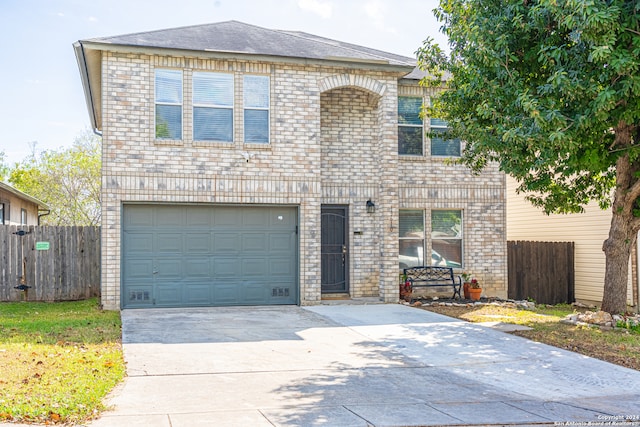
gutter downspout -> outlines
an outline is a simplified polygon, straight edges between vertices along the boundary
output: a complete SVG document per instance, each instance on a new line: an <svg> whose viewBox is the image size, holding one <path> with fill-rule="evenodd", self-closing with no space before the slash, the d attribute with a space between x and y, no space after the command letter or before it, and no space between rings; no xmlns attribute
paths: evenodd
<svg viewBox="0 0 640 427"><path fill-rule="evenodd" d="M93 133L101 137L102 137L102 132L98 130L97 125L97 118L93 107L95 102L91 88L89 76L87 60L86 58L84 45L83 45L82 41L78 41L79 49L75 49L81 55L81 63L79 60L79 67L82 74L82 78L86 83L86 94L89 98L90 112L92 125L92 129Z"/></svg>
<svg viewBox="0 0 640 427"><path fill-rule="evenodd" d="M40 226L41 218L42 217L49 215L51 212L51 210L49 209L47 210L43 210L41 211L45 213L41 213L43 214L38 213L37 221L37 225ZM40 213L40 210L39 211Z"/></svg>

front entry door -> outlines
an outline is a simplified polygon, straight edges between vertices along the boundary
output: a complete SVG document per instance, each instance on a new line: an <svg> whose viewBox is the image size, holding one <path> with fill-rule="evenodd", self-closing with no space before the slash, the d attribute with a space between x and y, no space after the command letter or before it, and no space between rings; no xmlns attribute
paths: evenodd
<svg viewBox="0 0 640 427"><path fill-rule="evenodd" d="M323 206L321 210L321 293L344 293L349 291L348 268L348 207L344 206Z"/></svg>

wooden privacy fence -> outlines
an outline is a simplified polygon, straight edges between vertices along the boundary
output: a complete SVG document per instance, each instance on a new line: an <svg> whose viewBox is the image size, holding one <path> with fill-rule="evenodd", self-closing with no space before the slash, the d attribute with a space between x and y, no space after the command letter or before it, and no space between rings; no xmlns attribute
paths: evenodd
<svg viewBox="0 0 640 427"><path fill-rule="evenodd" d="M78 226L67 227L63 226L13 226L0 225L0 301L54 301L75 300L98 296L100 291L100 227ZM15 287L28 287L24 292Z"/></svg>
<svg viewBox="0 0 640 427"><path fill-rule="evenodd" d="M508 298L520 300L531 298L537 303L548 304L569 303L574 302L574 242L545 242L523 241L508 241L507 245L508 251Z"/></svg>

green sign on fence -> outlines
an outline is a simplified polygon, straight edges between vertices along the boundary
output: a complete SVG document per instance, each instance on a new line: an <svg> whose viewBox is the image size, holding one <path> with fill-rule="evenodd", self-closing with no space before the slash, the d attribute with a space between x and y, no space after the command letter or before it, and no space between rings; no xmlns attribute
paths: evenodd
<svg viewBox="0 0 640 427"><path fill-rule="evenodd" d="M49 250L50 248L50 242L36 242L35 249L38 250Z"/></svg>

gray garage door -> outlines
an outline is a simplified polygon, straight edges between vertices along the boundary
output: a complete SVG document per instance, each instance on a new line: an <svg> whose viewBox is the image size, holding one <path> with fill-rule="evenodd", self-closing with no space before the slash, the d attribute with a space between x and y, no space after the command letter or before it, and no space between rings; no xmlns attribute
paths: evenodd
<svg viewBox="0 0 640 427"><path fill-rule="evenodd" d="M259 207L180 205L125 205L123 212L122 263L122 308L288 304L296 304L298 300L297 273L297 209L293 207Z"/></svg>

